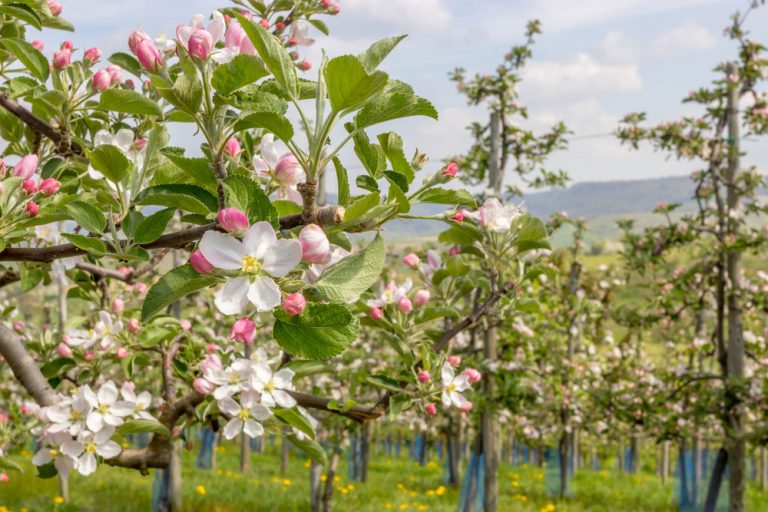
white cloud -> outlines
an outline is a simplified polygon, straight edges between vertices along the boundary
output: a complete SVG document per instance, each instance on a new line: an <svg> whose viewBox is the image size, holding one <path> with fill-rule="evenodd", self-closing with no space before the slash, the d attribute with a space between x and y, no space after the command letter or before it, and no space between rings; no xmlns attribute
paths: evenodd
<svg viewBox="0 0 768 512"><path fill-rule="evenodd" d="M449 28L453 19L452 12L444 5L442 0L344 0L342 6L344 14L361 15L366 18L365 22L377 21L392 25L405 32L415 30L421 33L442 34Z"/></svg>
<svg viewBox="0 0 768 512"><path fill-rule="evenodd" d="M602 64L589 54L579 53L572 59L566 62L544 61L531 61L523 72L523 82L521 90L525 98L561 100L589 97L597 94L619 92L633 92L642 90L642 82L637 65L618 65Z"/></svg>
<svg viewBox="0 0 768 512"><path fill-rule="evenodd" d="M710 48L716 44L719 39L708 28L696 22L691 21L687 21L682 24L672 29L658 37L652 43L651 48L655 53L663 55L674 55L693 50L702 50Z"/></svg>

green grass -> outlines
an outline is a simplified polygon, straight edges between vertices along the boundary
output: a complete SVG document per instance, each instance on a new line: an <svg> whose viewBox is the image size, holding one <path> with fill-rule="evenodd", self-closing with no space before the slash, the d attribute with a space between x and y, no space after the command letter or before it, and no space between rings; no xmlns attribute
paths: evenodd
<svg viewBox="0 0 768 512"><path fill-rule="evenodd" d="M184 453L183 503L185 511L227 512L246 511L308 511L308 465L300 456L292 454L287 477L280 476L278 452L252 454L251 470L246 476L238 472L238 450L234 444L227 444L220 448L217 471L202 471L194 468L195 451ZM515 468L504 466L501 473L499 511L594 511L674 511L672 485L664 485L652 474L631 475L606 471L579 471L572 482L573 498L560 502L546 496L543 468L525 466ZM0 511L20 512L24 507L30 512L73 512L98 511L121 512L150 510L153 475L141 476L138 472L104 466L88 479L74 474L70 481L71 503L56 504L57 480L39 480L34 469L23 457L17 457L24 464L25 474L12 473L10 483L0 485ZM377 512L385 510L432 511L453 511L457 509L458 489L441 486L442 464L435 460L423 467L406 457L396 458L383 456L372 457L369 483L349 482L346 477L346 466L342 463L334 495L334 511ZM750 487L748 506L749 511L768 510L765 497Z"/></svg>

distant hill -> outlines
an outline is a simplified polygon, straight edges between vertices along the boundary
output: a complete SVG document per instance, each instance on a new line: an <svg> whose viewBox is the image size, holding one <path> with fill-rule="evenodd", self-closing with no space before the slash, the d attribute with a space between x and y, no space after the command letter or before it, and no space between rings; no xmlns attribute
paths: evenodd
<svg viewBox="0 0 768 512"><path fill-rule="evenodd" d="M572 217L585 217L588 221L589 227L588 240L616 240L620 233L616 226L616 220L630 218L635 219L638 227L648 226L659 222L661 218L651 212L659 202L680 203L690 208L695 187L688 176L651 179L577 183L567 188L554 189L542 192L535 192L524 196L524 203L529 212L541 218L547 218L554 213L564 211ZM434 222L409 220L393 222L387 226L387 232L392 236L398 238L409 238L435 236L443 227ZM425 215L435 214L445 209L428 205L421 205L413 209L415 213ZM567 237L560 236L553 241L557 244L566 243Z"/></svg>

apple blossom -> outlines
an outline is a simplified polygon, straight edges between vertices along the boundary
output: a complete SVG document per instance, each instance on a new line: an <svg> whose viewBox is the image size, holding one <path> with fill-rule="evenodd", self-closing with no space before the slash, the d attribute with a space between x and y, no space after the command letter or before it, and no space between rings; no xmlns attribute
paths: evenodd
<svg viewBox="0 0 768 512"><path fill-rule="evenodd" d="M140 29L133 32L129 38L129 46L131 50L136 56L142 66L148 71L153 73L165 64L156 44Z"/></svg>
<svg viewBox="0 0 768 512"><path fill-rule="evenodd" d="M437 409L435 404L433 403L428 403L425 407L425 410L429 416L434 416L437 414Z"/></svg>
<svg viewBox="0 0 768 512"><path fill-rule="evenodd" d="M85 386L84 391L84 396L91 408L87 415L86 424L89 430L93 432L99 432L106 426L116 427L120 425L124 422L123 418L131 414L133 410L133 405L127 402L118 400L118 390L113 381L109 381L102 385L96 394L89 387Z"/></svg>
<svg viewBox="0 0 768 512"><path fill-rule="evenodd" d="M213 368L209 369L204 372L204 378L218 386L213 393L214 398L218 400L229 397L248 388L252 372L251 361L244 359L238 359L229 366L225 368Z"/></svg>
<svg viewBox="0 0 768 512"><path fill-rule="evenodd" d="M84 431L77 435L77 439L65 441L61 446L61 452L77 461L75 468L81 475L86 476L92 474L97 469L97 463L96 454L106 459L110 459L119 455L122 450L119 444L111 440L115 430L114 426L108 426L96 432Z"/></svg>
<svg viewBox="0 0 768 512"><path fill-rule="evenodd" d="M179 321L180 325L181 326L183 330L188 331L192 328L192 325L190 321L186 319L183 319Z"/></svg>
<svg viewBox="0 0 768 512"><path fill-rule="evenodd" d="M398 300L398 307L401 312L405 314L412 312L413 306L411 301L408 297L404 296Z"/></svg>
<svg viewBox="0 0 768 512"><path fill-rule="evenodd" d="M431 377L430 373L426 370L422 370L418 372L417 378L420 383L425 383L429 381Z"/></svg>
<svg viewBox="0 0 768 512"><path fill-rule="evenodd" d="M256 334L256 326L254 322L247 317L243 317L236 321L233 325L230 332L230 339L247 344L248 345L252 344Z"/></svg>
<svg viewBox="0 0 768 512"><path fill-rule="evenodd" d="M71 50L65 49L54 52L53 59L53 67L57 69L63 69L69 66L71 62Z"/></svg>
<svg viewBox="0 0 768 512"><path fill-rule="evenodd" d="M39 190L45 197L49 197L55 194L61 188L61 183L57 180L53 178L47 178L40 183Z"/></svg>
<svg viewBox="0 0 768 512"><path fill-rule="evenodd" d="M372 319L377 321L381 320L384 316L383 312L380 308L374 307L372 307L369 313Z"/></svg>
<svg viewBox="0 0 768 512"><path fill-rule="evenodd" d="M127 381L121 386L120 392L124 400L129 404L133 404L133 410L131 414L132 418L137 419L157 421L155 417L151 415L148 411L152 404L152 395L147 391L143 391L137 395L132 384Z"/></svg>
<svg viewBox="0 0 768 512"><path fill-rule="evenodd" d="M307 302L304 296L300 293L292 293L287 296L283 301L282 308L284 312L291 316L295 316L301 314L304 310L306 308Z"/></svg>
<svg viewBox="0 0 768 512"><path fill-rule="evenodd" d="M299 239L302 251L302 260L311 263L323 263L330 257L330 243L325 233L321 227L315 224L307 224L301 231L299 235Z"/></svg>
<svg viewBox="0 0 768 512"><path fill-rule="evenodd" d="M60 15L63 9L62 5L54 0L48 0L47 4L52 15L52 16L57 17Z"/></svg>
<svg viewBox="0 0 768 512"><path fill-rule="evenodd" d="M202 395L207 396L213 392L215 385L204 378L199 377L194 379L193 384L193 389L198 393Z"/></svg>
<svg viewBox="0 0 768 512"><path fill-rule="evenodd" d="M222 434L226 439L231 440L242 432L246 435L252 438L258 437L264 434L264 429L260 422L269 418L272 415L268 408L258 402L258 393L248 389L241 394L239 404L230 397L226 397L218 401L219 410L231 418L223 429Z"/></svg>
<svg viewBox="0 0 768 512"><path fill-rule="evenodd" d="M290 369L284 368L274 373L268 365L259 363L254 365L254 372L251 378L251 386L261 394L261 401L266 407L271 408L278 406L285 408L290 408L296 405L296 401L288 392L294 389L292 381L295 373Z"/></svg>
<svg viewBox="0 0 768 512"><path fill-rule="evenodd" d="M112 312L118 314L123 312L125 308L125 306L124 301L119 298L114 298L111 302L110 308Z"/></svg>
<svg viewBox="0 0 768 512"><path fill-rule="evenodd" d="M117 358L119 359L123 359L127 357L129 355L129 351L125 348L124 347L120 347L118 348L117 348L115 353Z"/></svg>
<svg viewBox="0 0 768 512"><path fill-rule="evenodd" d="M39 40L35 40L31 42L32 47L41 52L44 50L44 42Z"/></svg>
<svg viewBox="0 0 768 512"><path fill-rule="evenodd" d="M44 436L42 440L41 447L32 458L33 465L37 466L41 466L53 463L54 466L59 474L66 478L75 467L75 459L66 455L61 452L61 446L64 442L72 440L72 436L65 432L60 432L56 433L49 433Z"/></svg>
<svg viewBox="0 0 768 512"><path fill-rule="evenodd" d="M469 368L464 371L464 375L466 375L467 376L470 383L475 383L480 381L481 379L481 375L479 371L473 368Z"/></svg>
<svg viewBox="0 0 768 512"><path fill-rule="evenodd" d="M219 225L226 231L230 233L234 233L241 236L249 227L249 223L247 215L242 211L236 208L224 208L219 211L217 216Z"/></svg>
<svg viewBox="0 0 768 512"><path fill-rule="evenodd" d="M135 318L130 318L127 324L127 330L132 333L137 333L140 329L140 324L139 320Z"/></svg>
<svg viewBox="0 0 768 512"><path fill-rule="evenodd" d="M102 55L99 49L95 47L91 47L84 51L84 60L87 64L91 65L99 61Z"/></svg>
<svg viewBox="0 0 768 512"><path fill-rule="evenodd" d="M441 399L444 406L449 407L452 405L459 409L465 408L470 402L465 399L461 392L468 390L470 388L468 376L464 374L456 376L452 367L448 362L442 366L441 373L443 388Z"/></svg>
<svg viewBox="0 0 768 512"><path fill-rule="evenodd" d="M110 77L111 84L116 85L120 83L121 76L122 72L122 68L119 66L114 64L107 67L106 70Z"/></svg>
<svg viewBox="0 0 768 512"><path fill-rule="evenodd" d="M72 356L72 350L66 343L62 342L57 346L56 353L61 357L67 358Z"/></svg>
<svg viewBox="0 0 768 512"><path fill-rule="evenodd" d="M285 276L297 266L301 259L301 243L294 239L278 239L274 230L268 222L260 221L251 226L241 241L229 235L214 231L207 231L200 240L199 249L205 258L217 268L229 271L236 271L242 274L229 280L225 284L215 295L215 304L223 314L239 314L249 301L256 306L258 312L268 311L279 305L281 301L280 287L272 279Z"/></svg>
<svg viewBox="0 0 768 512"><path fill-rule="evenodd" d="M37 182L33 179L27 179L22 182L22 190L28 195L34 194L38 191L38 187Z"/></svg>
<svg viewBox="0 0 768 512"><path fill-rule="evenodd" d="M414 298L414 302L417 306L422 307L426 305L429 301L431 296L430 292L427 290L420 290L415 293Z"/></svg>
<svg viewBox="0 0 768 512"><path fill-rule="evenodd" d="M200 365L200 370L204 373L213 370L221 369L223 366L221 360L218 355L212 353L208 354Z"/></svg>
<svg viewBox="0 0 768 512"><path fill-rule="evenodd" d="M210 55L217 42L221 40L225 33L226 25L223 15L218 11L213 11L210 22L206 28L204 25L204 18L202 14L196 14L192 19L189 25L179 24L176 31L177 43L187 50L191 56L206 60Z"/></svg>
<svg viewBox="0 0 768 512"><path fill-rule="evenodd" d="M442 172L443 176L451 177L455 177L459 169L458 165L454 162L449 162L445 167Z"/></svg>
<svg viewBox="0 0 768 512"><path fill-rule="evenodd" d="M32 177L37 170L39 162L38 156L34 154L28 154L22 158L13 168L13 172L14 176L24 179L28 179Z"/></svg>
<svg viewBox="0 0 768 512"><path fill-rule="evenodd" d="M233 137L230 137L225 144L225 148L228 154L233 158L237 156L242 150L237 138Z"/></svg>
<svg viewBox="0 0 768 512"><path fill-rule="evenodd" d="M109 73L106 69L101 69L96 71L92 77L91 82L92 88L96 91L100 92L109 88L112 82L112 78Z"/></svg>
<svg viewBox="0 0 768 512"><path fill-rule="evenodd" d="M39 213L39 206L33 201L31 201L27 203L25 208L25 212L28 217L36 217Z"/></svg>
<svg viewBox="0 0 768 512"><path fill-rule="evenodd" d="M198 273L203 274L210 274L213 270L213 266L205 257L200 250L195 250L190 256L189 263Z"/></svg>
<svg viewBox="0 0 768 512"><path fill-rule="evenodd" d="M414 253L408 253L403 259L403 263L407 266L413 269L415 269L420 263L420 258Z"/></svg>

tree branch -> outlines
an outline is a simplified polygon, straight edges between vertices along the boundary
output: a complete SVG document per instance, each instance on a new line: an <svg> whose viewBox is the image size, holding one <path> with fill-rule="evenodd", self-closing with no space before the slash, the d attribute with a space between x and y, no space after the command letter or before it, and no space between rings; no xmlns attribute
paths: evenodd
<svg viewBox="0 0 768 512"><path fill-rule="evenodd" d="M35 132L43 135L52 140L57 146L57 152L63 155L72 154L80 156L84 154L83 148L78 144L62 136L62 134L46 122L38 117L14 100L10 99L5 93L0 93L0 105L21 120Z"/></svg>

